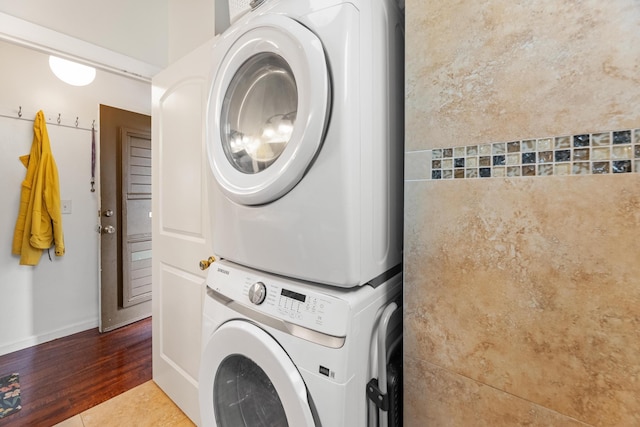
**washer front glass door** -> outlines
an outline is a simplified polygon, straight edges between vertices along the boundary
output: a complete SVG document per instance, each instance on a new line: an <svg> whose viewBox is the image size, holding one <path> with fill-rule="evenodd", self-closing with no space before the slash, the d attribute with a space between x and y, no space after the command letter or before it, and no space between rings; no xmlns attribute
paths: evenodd
<svg viewBox="0 0 640 427"><path fill-rule="evenodd" d="M286 416L281 400L270 379L258 365L250 359L244 356L236 354L229 357L222 362L217 372L213 391L216 420L219 427L256 426L288 427Z"/></svg>
<svg viewBox="0 0 640 427"><path fill-rule="evenodd" d="M209 338L203 351L199 381L201 415L204 427L315 427L319 426L315 413L315 408L304 381L296 366L280 344L269 333L252 323L242 320L231 320L218 328Z"/></svg>
<svg viewBox="0 0 640 427"><path fill-rule="evenodd" d="M233 78L223 101L221 116L221 141L227 158L235 168L241 172L250 174L259 172L270 166L282 153L291 137L297 114L298 93L294 76L287 62L280 56L273 53L261 53L252 57L243 64Z"/></svg>

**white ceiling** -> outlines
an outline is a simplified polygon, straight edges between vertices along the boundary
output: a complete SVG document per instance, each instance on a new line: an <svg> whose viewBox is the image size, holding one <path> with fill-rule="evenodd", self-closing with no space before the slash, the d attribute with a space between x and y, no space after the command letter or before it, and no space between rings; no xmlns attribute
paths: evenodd
<svg viewBox="0 0 640 427"><path fill-rule="evenodd" d="M0 11L52 30L137 59L159 67L165 67L168 62L168 0L112 0L105 2L74 0L41 1L35 0L18 1L0 0Z"/></svg>
<svg viewBox="0 0 640 427"><path fill-rule="evenodd" d="M158 69L162 69L214 36L214 0L111 0L107 2L100 2L81 0L62 0L52 1L30 0L0 0L0 13L20 19L68 37L80 40L92 45L135 59ZM0 33L7 30L0 28Z"/></svg>

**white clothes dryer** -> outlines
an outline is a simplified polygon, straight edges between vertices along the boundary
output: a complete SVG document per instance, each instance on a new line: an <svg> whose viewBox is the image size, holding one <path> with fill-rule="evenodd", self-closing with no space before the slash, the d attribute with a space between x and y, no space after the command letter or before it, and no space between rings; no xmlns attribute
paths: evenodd
<svg viewBox="0 0 640 427"><path fill-rule="evenodd" d="M377 427L376 413L367 397L368 383L377 373L376 366L394 347L399 349L402 331L400 303L402 282L400 275L375 288L369 285L351 289L325 288L255 271L224 261L218 261L210 268L204 305L203 328L203 348L199 378L199 402L203 427L284 427ZM377 337L380 329L388 340L380 347ZM387 322L382 320L390 308L395 310Z"/></svg>
<svg viewBox="0 0 640 427"><path fill-rule="evenodd" d="M212 73L207 112L207 154L214 179L212 205L214 251L219 257L260 270L303 280L340 287L352 287L390 277L399 271L402 258L403 65L403 24L401 12L395 0L254 0L253 9L240 17L219 38L213 49L214 63L219 64Z"/></svg>

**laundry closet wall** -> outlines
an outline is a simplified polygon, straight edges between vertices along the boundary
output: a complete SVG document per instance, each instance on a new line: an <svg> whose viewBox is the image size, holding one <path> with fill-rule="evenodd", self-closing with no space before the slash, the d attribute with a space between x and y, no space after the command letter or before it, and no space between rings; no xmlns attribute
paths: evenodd
<svg viewBox="0 0 640 427"><path fill-rule="evenodd" d="M406 118L405 269L405 426L623 426L640 425L640 124L640 4L637 0L587 1L470 1L406 0Z"/></svg>
<svg viewBox="0 0 640 427"><path fill-rule="evenodd" d="M99 313L98 298L98 236L96 232L99 192L90 193L91 159L91 134L89 130L72 129L52 124L47 125L53 153L59 170L61 199L72 201L72 214L62 214L67 254L57 259L51 250L52 262L45 253L36 267L20 266L18 257L11 254L13 231L18 212L21 184L26 171L17 157L29 153L33 134L33 122L0 117L0 174L2 181L0 219L0 316L3 320L0 329L0 355L52 339L97 326ZM55 123L59 113L63 124L74 126L77 116L80 128L90 128L94 119L99 130L99 103L151 115L151 84L99 70L94 83L85 87L72 87L58 80L48 69L48 55L4 42L0 42L0 114L17 116L18 107L22 106L24 118L33 119L40 108ZM95 141L99 145L99 132ZM96 180L100 177L96 169Z"/></svg>

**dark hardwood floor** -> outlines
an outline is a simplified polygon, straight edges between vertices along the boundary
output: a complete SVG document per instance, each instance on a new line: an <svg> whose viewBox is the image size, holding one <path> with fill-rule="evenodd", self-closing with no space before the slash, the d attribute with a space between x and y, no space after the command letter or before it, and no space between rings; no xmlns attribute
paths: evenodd
<svg viewBox="0 0 640 427"><path fill-rule="evenodd" d="M0 356L0 376L16 372L20 375L21 400L22 406L21 410L0 420L0 427L28 426L47 427L54 425L147 381L152 378L151 317L116 330L102 334L96 329L86 331L2 356Z"/></svg>

